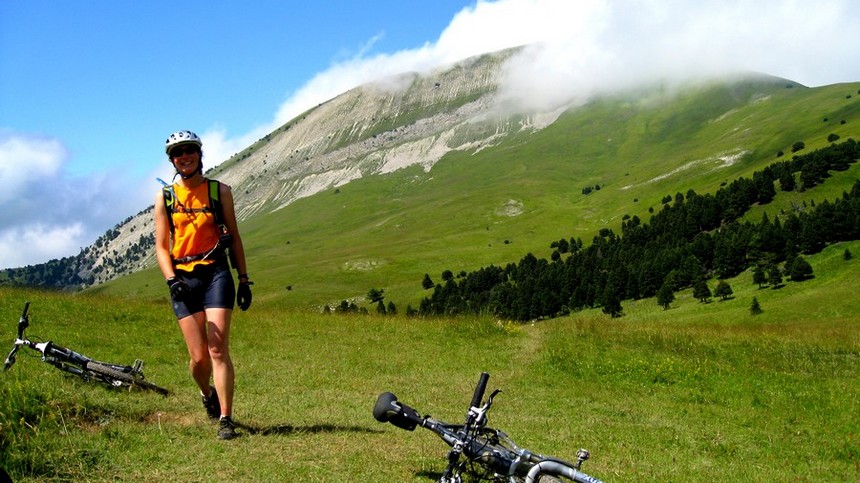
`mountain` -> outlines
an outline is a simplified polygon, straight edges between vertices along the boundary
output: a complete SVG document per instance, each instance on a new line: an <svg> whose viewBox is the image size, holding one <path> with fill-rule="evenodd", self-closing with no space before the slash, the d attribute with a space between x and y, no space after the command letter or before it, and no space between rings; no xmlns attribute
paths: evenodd
<svg viewBox="0 0 860 483"><path fill-rule="evenodd" d="M625 215L637 215L646 220L664 196L687 191L714 192L720 185L762 168L800 141L809 149L829 144L828 136L850 137L860 135L860 94L856 83L810 89L788 80L755 74L677 84L653 85L558 106L547 112L510 112L501 108L499 87L507 60L518 53L515 49L469 59L430 73L410 73L355 88L300 115L206 174L234 186L240 223L257 289L263 297L320 305L363 296L369 288L381 288L404 304L418 299L424 274L437 278L442 270L460 271L518 260L528 251L546 257L550 241L577 235L587 240L603 226L618 226ZM152 251L152 207L120 223L77 256L5 273L17 282L160 294ZM814 193L782 198L783 205L803 196L830 196L848 182L847 178Z"/></svg>

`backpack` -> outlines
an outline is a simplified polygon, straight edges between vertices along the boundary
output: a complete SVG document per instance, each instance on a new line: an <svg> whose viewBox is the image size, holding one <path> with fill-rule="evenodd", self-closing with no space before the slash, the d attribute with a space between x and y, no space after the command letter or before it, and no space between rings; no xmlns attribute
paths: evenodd
<svg viewBox="0 0 860 483"><path fill-rule="evenodd" d="M218 245L211 251L206 253L193 255L178 259L174 259L174 263L185 263L206 258L211 254L219 256L227 252L231 263L235 268L235 262L233 257L229 250L232 240L232 236L224 223L223 216L223 209L220 199L220 182L216 180L207 179L209 190L209 206L202 209L203 213L212 213L215 224L220 233ZM174 234L175 230L172 219L177 201L172 185L168 185L159 179L163 185L162 192L168 216L171 236Z"/></svg>
<svg viewBox="0 0 860 483"><path fill-rule="evenodd" d="M212 212L216 226L221 228L223 224L223 209L220 200L220 182L216 180L207 179L209 186L209 207L204 207L202 212ZM175 228L172 222L172 217L176 203L175 194L171 185L164 184L162 192L169 219L171 220L170 226L171 234L174 233Z"/></svg>

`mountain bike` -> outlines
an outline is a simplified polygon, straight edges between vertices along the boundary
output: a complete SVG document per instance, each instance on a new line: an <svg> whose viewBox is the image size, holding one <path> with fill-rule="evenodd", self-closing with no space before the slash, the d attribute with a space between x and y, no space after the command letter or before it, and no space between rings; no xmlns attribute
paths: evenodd
<svg viewBox="0 0 860 483"><path fill-rule="evenodd" d="M86 381L94 380L105 384L111 387L137 388L154 391L165 396L169 394L168 390L146 380L142 371L143 360L136 360L132 366L116 364L94 360L68 348L60 346L51 341L43 342L35 342L28 339L25 334L25 330L29 327L29 318L28 313L31 302L26 302L21 316L18 323L17 336L12 349L5 360L4 370L9 370L16 361L16 355L21 347L27 347L41 354L41 360L63 371L77 376Z"/></svg>
<svg viewBox="0 0 860 483"><path fill-rule="evenodd" d="M374 418L380 422L388 422L402 429L411 431L420 426L432 431L451 447L447 456L448 464L440 479L440 483L462 483L464 474L471 481L543 483L565 481L572 481L580 483L601 483L601 481L580 471L581 464L589 458L589 452L583 448L577 451L577 463L572 463L556 458L535 453L520 447L504 432L487 426L487 414L501 389L494 390L486 402L481 405L489 377L489 373L483 372L478 382L464 424L451 424L426 416L422 416L414 409L399 401L395 395L389 392L380 393L373 410Z"/></svg>

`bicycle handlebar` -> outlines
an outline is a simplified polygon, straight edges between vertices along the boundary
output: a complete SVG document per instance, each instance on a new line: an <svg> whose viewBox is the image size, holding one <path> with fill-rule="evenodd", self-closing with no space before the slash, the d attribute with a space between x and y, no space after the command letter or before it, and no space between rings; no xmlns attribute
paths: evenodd
<svg viewBox="0 0 860 483"><path fill-rule="evenodd" d="M472 398L470 407L476 408L480 407L485 392L489 377L489 374L486 372L482 372L474 393Z"/></svg>
<svg viewBox="0 0 860 483"><path fill-rule="evenodd" d="M20 318L19 317L18 330L18 337L19 339L23 338L23 333L28 326L29 325L28 314L30 303L29 301L26 301Z"/></svg>
<svg viewBox="0 0 860 483"><path fill-rule="evenodd" d="M16 354L20 346L15 345L7 356L4 362L4 371L9 370L16 360Z"/></svg>
<svg viewBox="0 0 860 483"><path fill-rule="evenodd" d="M389 392L380 394L374 407L373 414L376 420L380 422L388 422L402 429L413 431L417 425L423 424L424 420L416 410L398 401L396 396Z"/></svg>
<svg viewBox="0 0 860 483"><path fill-rule="evenodd" d="M501 474L508 474L516 456L512 454L502 454L492 448L488 448L485 442L479 441L474 438L468 438L461 432L464 426L448 424L429 417L421 417L417 411L397 400L396 396L388 391L379 395L373 411L374 416L377 421L390 423L400 428L412 431L419 425L434 432L450 445L462 444L461 451L470 459L479 461ZM483 384L479 384L479 389L485 389L487 379L482 376ZM482 391L476 391L476 396Z"/></svg>
<svg viewBox="0 0 860 483"><path fill-rule="evenodd" d="M579 463L573 464L563 460L534 453L518 447L504 432L486 427L486 413L489 409L498 390L492 394L485 405L481 405L490 374L483 372L475 389L465 425L452 425L427 416L421 416L416 410L401 402L390 392L385 392L379 395L373 410L373 414L376 420L383 423L388 422L400 428L411 431L420 426L432 431L442 438L452 449L449 455L449 466L440 481L448 481L455 464L461 454L468 458L495 472L497 476L505 475L512 478L515 473L521 476L527 471L525 481L533 482L542 474L563 476L577 482L590 483L600 483L600 480L579 471L580 463L588 458L588 452L582 449L578 453Z"/></svg>
<svg viewBox="0 0 860 483"><path fill-rule="evenodd" d="M399 401L393 393L389 392L384 392L378 396L373 412L375 419L380 422L388 422L400 428L412 431L419 425L423 426L427 418L423 418L418 411ZM484 395L489 377L489 373L483 372L481 375L472 398L470 412L471 415L471 408L479 408Z"/></svg>

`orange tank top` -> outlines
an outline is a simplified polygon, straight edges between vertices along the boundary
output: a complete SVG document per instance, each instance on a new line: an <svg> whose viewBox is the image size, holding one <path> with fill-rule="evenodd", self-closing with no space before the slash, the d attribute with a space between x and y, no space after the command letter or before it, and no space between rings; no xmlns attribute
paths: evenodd
<svg viewBox="0 0 860 483"><path fill-rule="evenodd" d="M217 246L219 239L219 232L214 220L214 216L210 208L209 191L209 184L207 180L194 188L189 189L174 183L175 201L172 216L172 221L174 228L171 253L174 260L185 257L201 255L211 251ZM195 266L213 263L217 254L213 252L209 257L184 263L175 263L176 268L190 272Z"/></svg>

